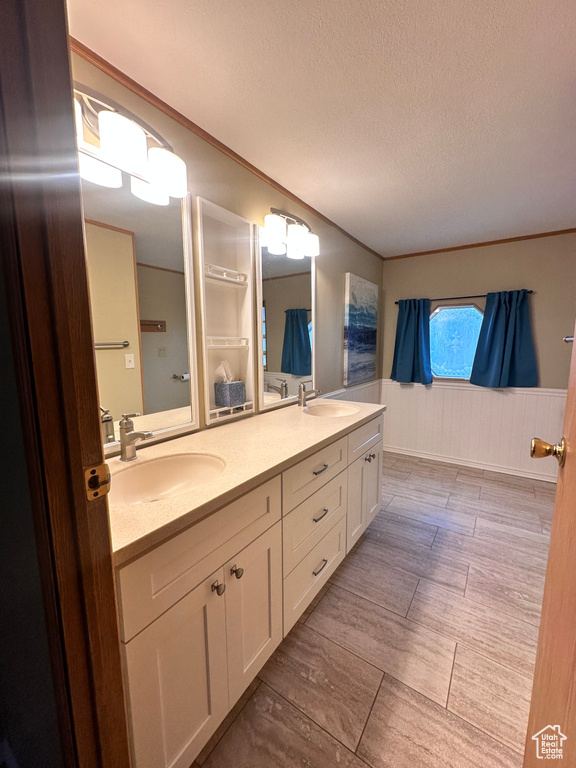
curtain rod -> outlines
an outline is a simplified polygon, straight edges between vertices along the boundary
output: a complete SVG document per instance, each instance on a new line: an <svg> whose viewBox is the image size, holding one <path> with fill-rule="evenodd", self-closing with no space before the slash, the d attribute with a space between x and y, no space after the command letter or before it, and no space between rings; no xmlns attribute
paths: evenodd
<svg viewBox="0 0 576 768"><path fill-rule="evenodd" d="M430 299L431 302L436 301L446 301L459 300L479 298L486 298L488 294L480 294L478 295L464 296L452 297L448 297L436 298ZM531 294L535 291L531 290L525 291L529 294ZM395 304L398 305L400 301L396 301Z"/></svg>

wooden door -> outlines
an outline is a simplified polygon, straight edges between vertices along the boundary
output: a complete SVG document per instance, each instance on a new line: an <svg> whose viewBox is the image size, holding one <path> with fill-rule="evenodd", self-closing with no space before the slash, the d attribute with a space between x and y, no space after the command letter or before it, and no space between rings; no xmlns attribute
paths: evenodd
<svg viewBox="0 0 576 768"><path fill-rule="evenodd" d="M102 448L85 262L65 5L64 0L21 0L3 3L0 31L0 242L15 365L19 387L21 424L25 443L38 553L66 766L127 768L129 760L107 503L104 496L88 501L84 485L84 471L102 462Z"/></svg>
<svg viewBox="0 0 576 768"><path fill-rule="evenodd" d="M563 759L555 758L557 763L567 766L576 766L576 354L573 350L563 433L567 446L565 466L559 470L554 516L552 528L532 699L523 768L535 768L543 762L537 753L538 741L534 736L551 725L563 751ZM553 442L560 441L561 435L541 436ZM551 456L547 461L555 461Z"/></svg>
<svg viewBox="0 0 576 768"><path fill-rule="evenodd" d="M228 683L227 678L225 597L212 590L214 582L224 583L224 572L221 568L125 645L125 654L132 727L134 768L188 768L226 715L228 708Z"/></svg>
<svg viewBox="0 0 576 768"><path fill-rule="evenodd" d="M282 639L282 548L281 523L279 522L230 560L225 567L226 591L226 609L230 705L234 705L249 684L270 656Z"/></svg>

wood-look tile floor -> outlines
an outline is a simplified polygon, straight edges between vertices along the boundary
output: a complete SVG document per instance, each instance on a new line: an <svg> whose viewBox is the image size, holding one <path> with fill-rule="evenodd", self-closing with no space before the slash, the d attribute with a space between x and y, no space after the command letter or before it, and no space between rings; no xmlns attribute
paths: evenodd
<svg viewBox="0 0 576 768"><path fill-rule="evenodd" d="M385 452L381 512L266 665L194 764L215 768L520 768L522 764L555 488L553 484Z"/></svg>

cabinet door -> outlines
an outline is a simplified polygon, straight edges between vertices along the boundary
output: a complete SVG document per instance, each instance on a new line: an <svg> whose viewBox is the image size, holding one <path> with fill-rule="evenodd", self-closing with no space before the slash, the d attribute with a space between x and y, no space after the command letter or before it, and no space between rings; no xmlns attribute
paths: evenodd
<svg viewBox="0 0 576 768"><path fill-rule="evenodd" d="M365 528L370 524L380 509L381 505L382 469L382 442L380 442L369 450L362 460L363 464L362 497L363 515Z"/></svg>
<svg viewBox="0 0 576 768"><path fill-rule="evenodd" d="M380 441L350 465L348 469L348 505L347 528L347 553L350 551L368 525L370 524L380 509L381 503L382 468L382 444Z"/></svg>
<svg viewBox="0 0 576 768"><path fill-rule="evenodd" d="M234 704L265 663L282 639L282 548L281 523L278 523L242 551L225 566L226 592L226 611L230 707Z"/></svg>
<svg viewBox="0 0 576 768"><path fill-rule="evenodd" d="M125 645L125 654L133 743L134 768L188 768L228 712L225 597L212 590L214 582L224 583L224 572L221 568Z"/></svg>
<svg viewBox="0 0 576 768"><path fill-rule="evenodd" d="M363 459L357 460L348 467L348 494L347 517L347 532L346 553L350 552L354 545L358 540L365 528L365 525L362 506L364 463Z"/></svg>

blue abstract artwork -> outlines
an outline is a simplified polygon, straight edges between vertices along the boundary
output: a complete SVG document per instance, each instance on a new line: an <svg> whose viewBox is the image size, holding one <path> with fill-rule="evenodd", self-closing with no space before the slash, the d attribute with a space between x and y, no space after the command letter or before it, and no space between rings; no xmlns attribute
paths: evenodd
<svg viewBox="0 0 576 768"><path fill-rule="evenodd" d="M344 386L350 386L372 380L376 378L377 332L378 322L378 286L351 273L346 273L345 317L344 326Z"/></svg>

